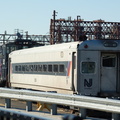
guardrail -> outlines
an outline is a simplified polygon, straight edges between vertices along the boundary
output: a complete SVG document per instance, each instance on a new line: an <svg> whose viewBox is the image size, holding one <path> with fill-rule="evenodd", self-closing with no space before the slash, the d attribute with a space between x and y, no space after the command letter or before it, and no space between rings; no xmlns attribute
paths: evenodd
<svg viewBox="0 0 120 120"><path fill-rule="evenodd" d="M4 108L0 108L0 120L54 120L46 117L45 117L34 115L29 114L18 111L10 110L8 110ZM78 116L71 115L67 115L62 118L60 119L63 120L80 120L82 119Z"/></svg>
<svg viewBox="0 0 120 120"><path fill-rule="evenodd" d="M5 105L6 109L7 108L11 107L10 100L12 98L23 100L27 101L26 108L27 111L31 111L32 109L32 102L30 101L42 102L46 103L64 105L73 106L81 108L84 108L80 110L83 114L83 117L85 117L85 109L92 109L102 111L109 112L113 113L113 119L116 120L120 120L118 119L120 112L120 102L119 100L107 99L102 98L92 97L77 95L72 95L60 94L48 92L41 92L26 90L20 90L4 88L0 88L0 97L5 98L6 98ZM55 107L51 110L52 114L57 114Z"/></svg>
<svg viewBox="0 0 120 120"><path fill-rule="evenodd" d="M0 120L47 120L49 119L41 116L39 116L33 115L21 112L12 110L8 110L4 108L0 108ZM50 119L48 120L53 120L51 119Z"/></svg>

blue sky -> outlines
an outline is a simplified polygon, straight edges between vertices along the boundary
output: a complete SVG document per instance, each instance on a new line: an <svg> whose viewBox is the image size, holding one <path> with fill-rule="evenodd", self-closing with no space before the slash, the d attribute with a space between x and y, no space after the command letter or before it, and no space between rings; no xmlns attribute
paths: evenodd
<svg viewBox="0 0 120 120"><path fill-rule="evenodd" d="M95 20L102 19L106 21L113 22L120 22L120 13L119 15L120 9L120 0L0 0L0 34L4 33L5 29L6 30L8 34L13 34L15 29L19 29L25 31L23 32L28 31L29 34L42 35L49 34L50 24L50 18L51 20L53 14L53 10L55 10L58 12L56 17L57 19L61 18L65 18L66 20L70 15L72 19L76 19L78 14L79 15L80 15L82 19L83 19L86 21L90 21Z"/></svg>

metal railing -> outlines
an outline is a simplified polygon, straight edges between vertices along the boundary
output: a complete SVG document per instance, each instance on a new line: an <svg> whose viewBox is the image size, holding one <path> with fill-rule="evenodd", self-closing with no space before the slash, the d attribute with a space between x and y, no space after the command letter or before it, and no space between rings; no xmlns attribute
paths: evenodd
<svg viewBox="0 0 120 120"><path fill-rule="evenodd" d="M0 120L51 120L53 119L43 117L41 116L33 115L25 113L19 111L9 110L4 108L0 108Z"/></svg>
<svg viewBox="0 0 120 120"><path fill-rule="evenodd" d="M55 103L56 104L63 105L74 106L79 108L88 109L92 109L102 111L109 112L113 113L113 117L114 116L117 118L116 115L118 115L120 112L120 102L119 100L109 99L102 98L92 97L77 95L72 95L60 94L48 92L41 92L26 90L20 90L4 88L0 88L0 97L5 98L5 108L10 108L11 106L11 102L10 102L12 98L16 99L25 100L27 102L26 107L26 111L31 111L32 109L32 102L30 101L34 101L48 103L53 104L53 107ZM51 110L51 114L57 114L56 107L54 107ZM118 120L118 119L116 119L114 120Z"/></svg>

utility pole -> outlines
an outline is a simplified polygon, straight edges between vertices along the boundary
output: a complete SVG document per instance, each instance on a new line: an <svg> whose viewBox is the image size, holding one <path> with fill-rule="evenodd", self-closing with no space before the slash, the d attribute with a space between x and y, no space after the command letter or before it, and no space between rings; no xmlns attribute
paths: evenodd
<svg viewBox="0 0 120 120"><path fill-rule="evenodd" d="M53 35L52 44L55 44L55 25L56 15L57 17L56 13L59 13L54 10L53 13Z"/></svg>

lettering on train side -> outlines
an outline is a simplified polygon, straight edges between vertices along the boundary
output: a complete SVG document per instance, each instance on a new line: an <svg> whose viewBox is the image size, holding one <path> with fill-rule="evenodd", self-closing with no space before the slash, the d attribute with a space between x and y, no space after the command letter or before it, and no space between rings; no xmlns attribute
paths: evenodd
<svg viewBox="0 0 120 120"><path fill-rule="evenodd" d="M88 79L84 79L84 87L92 87L93 82L92 81L94 80L90 79L86 80Z"/></svg>

